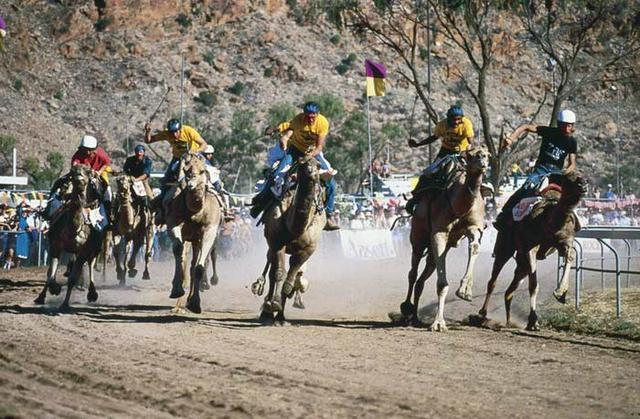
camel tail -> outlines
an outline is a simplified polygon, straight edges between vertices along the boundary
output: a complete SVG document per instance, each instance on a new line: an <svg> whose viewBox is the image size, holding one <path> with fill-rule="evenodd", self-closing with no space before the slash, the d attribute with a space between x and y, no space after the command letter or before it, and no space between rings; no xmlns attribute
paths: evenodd
<svg viewBox="0 0 640 419"><path fill-rule="evenodd" d="M391 230L392 232L395 227L397 222L402 219L406 219L411 218L411 215L401 215L397 217L396 217L390 228L390 232Z"/></svg>

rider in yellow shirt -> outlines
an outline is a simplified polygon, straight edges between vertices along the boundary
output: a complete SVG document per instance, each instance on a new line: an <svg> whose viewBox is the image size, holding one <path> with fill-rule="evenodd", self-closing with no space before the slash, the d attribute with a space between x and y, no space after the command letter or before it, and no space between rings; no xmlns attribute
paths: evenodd
<svg viewBox="0 0 640 419"><path fill-rule="evenodd" d="M411 148L414 148L430 144L439 138L442 138L441 148L434 162L423 171L413 192L412 198L408 200L405 207L408 212L412 214L414 210L423 189L428 184L429 178L439 171L441 167L460 153L466 151L473 146L474 132L472 124L470 120L464 116L464 111L460 106L454 105L447 111L447 118L438 122L433 135L418 143L413 139L409 139L408 144Z"/></svg>

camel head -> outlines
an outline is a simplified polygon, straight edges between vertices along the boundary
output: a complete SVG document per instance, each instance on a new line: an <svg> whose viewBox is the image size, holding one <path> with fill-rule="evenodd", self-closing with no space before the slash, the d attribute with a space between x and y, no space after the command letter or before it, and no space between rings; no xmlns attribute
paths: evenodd
<svg viewBox="0 0 640 419"><path fill-rule="evenodd" d="M182 169L184 178L186 182L186 189L192 192L198 190L204 190L207 178L204 160L205 159L198 154L194 153L188 153L183 159L182 164L183 162Z"/></svg>
<svg viewBox="0 0 640 419"><path fill-rule="evenodd" d="M300 182L303 179L319 179L319 163L315 158L310 155L305 155L305 156L298 158L298 178Z"/></svg>
<svg viewBox="0 0 640 419"><path fill-rule="evenodd" d="M577 204L586 192L586 182L579 172L572 172L567 174L562 177L561 185L562 189L562 199L566 201Z"/></svg>
<svg viewBox="0 0 640 419"><path fill-rule="evenodd" d="M463 157L464 157L467 163L467 172L470 174L484 174L489 167L490 163L490 154L486 147L482 146L483 147L477 147L463 153Z"/></svg>
<svg viewBox="0 0 640 419"><path fill-rule="evenodd" d="M118 197L125 202L129 200L131 196L131 190L132 180L129 175L123 175L116 178L117 188Z"/></svg>
<svg viewBox="0 0 640 419"><path fill-rule="evenodd" d="M87 200L88 187L92 179L92 171L90 167L85 165L76 165L72 167L70 172L71 176L71 181L73 190L73 194L83 203Z"/></svg>

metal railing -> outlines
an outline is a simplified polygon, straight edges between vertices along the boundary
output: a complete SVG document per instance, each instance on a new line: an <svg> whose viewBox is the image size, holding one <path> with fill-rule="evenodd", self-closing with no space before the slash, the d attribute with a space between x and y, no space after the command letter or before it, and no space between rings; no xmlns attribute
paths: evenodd
<svg viewBox="0 0 640 419"><path fill-rule="evenodd" d="M575 265L571 269L575 270L575 287L576 293L575 304L576 310L580 310L580 293L583 283L583 271L600 272L601 288L605 289L605 273L611 273L615 274L616 287L616 317L620 317L622 312L621 301L621 275L626 274L626 286L630 287L630 275L640 275L640 271L631 270L631 260L638 256L632 256L630 240L640 240L640 227L586 227L576 234L576 239L595 239L599 243L600 249L600 257L585 258L582 244L578 240L574 240L574 248L576 255ZM626 257L626 269L621 269L621 257L616 248L604 240L611 239L620 240L625 244L627 252ZM605 247L613 253L615 264L615 269L605 269ZM599 261L601 266L597 268L584 266L585 262L592 262ZM562 264L560 262L560 256L558 256L557 282L560 282L560 272Z"/></svg>

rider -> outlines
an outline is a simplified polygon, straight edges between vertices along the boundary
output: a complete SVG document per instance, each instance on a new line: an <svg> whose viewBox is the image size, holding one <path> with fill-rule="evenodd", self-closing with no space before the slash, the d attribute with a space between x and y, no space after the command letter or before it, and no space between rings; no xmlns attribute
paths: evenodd
<svg viewBox="0 0 640 419"><path fill-rule="evenodd" d="M149 122L146 123L144 128L145 132L145 143L149 144L160 141L168 141L172 148L172 158L161 182L161 191L158 202L161 202L167 190L169 189L167 184L172 174L175 170L182 155L189 151L200 152L204 152L207 145L205 141L195 129L189 126L181 124L180 120L174 119L170 119L165 127L167 129L153 135L151 133L151 127ZM160 213L158 222L162 222L162 216ZM159 205L161 212L163 205Z"/></svg>
<svg viewBox="0 0 640 419"><path fill-rule="evenodd" d="M319 113L319 105L314 102L307 102L303 108L303 112L295 116L291 121L282 123L275 127L268 128L264 131L268 136L276 130L282 134L280 141L280 148L286 152L275 171L271 191L277 199L281 199L286 169L297 159L307 154L315 158L320 164L321 169L326 170L331 177L329 181L325 181L327 194L326 210L327 220L324 229L328 231L338 230L340 227L332 220L335 202L335 193L336 183L332 176L337 173L323 155L323 150L329 130L329 123L326 117Z"/></svg>
<svg viewBox="0 0 640 419"><path fill-rule="evenodd" d="M576 170L577 141L572 135L575 131L574 126L576 119L575 113L570 110L563 110L557 114L558 127L541 126L534 124L524 124L518 127L510 136L505 139L506 146L509 146L524 133L535 133L542 137L539 154L533 170L524 183L507 201L494 222L494 227L498 230L504 230L507 225L508 216L516 204L523 198L537 192L545 179L554 175L571 173ZM568 163L565 168L565 159Z"/></svg>
<svg viewBox="0 0 640 419"><path fill-rule="evenodd" d="M430 178L436 173L449 161L460 153L473 147L474 132L472 123L468 118L464 116L464 111L460 106L454 105L448 110L446 119L439 121L435 128L434 134L430 136L421 142L417 142L413 139L409 139L408 143L409 147L414 148L430 144L437 140L438 138L442 138L441 148L434 162L423 171L416 186L412 192L413 196L408 200L405 207L408 213L412 214L424 188L428 183Z"/></svg>
<svg viewBox="0 0 640 419"><path fill-rule="evenodd" d="M233 218L230 213L229 208L230 208L229 201L230 194L224 187L220 177L220 171L217 167L217 162L214 157L214 152L215 150L213 146L209 144L204 150L203 155L205 158L205 167L208 173L209 180L215 190L223 200L223 210L225 219Z"/></svg>
<svg viewBox="0 0 640 419"><path fill-rule="evenodd" d="M97 145L97 139L89 134L82 137L80 145L74 154L71 159L71 165L74 166L80 164L87 165L99 175L103 182L104 190L102 201L104 205L106 214L110 224L112 224L113 219L111 211L111 207L112 195L108 175L111 171L110 163L110 159L105 150Z"/></svg>
<svg viewBox="0 0 640 419"><path fill-rule="evenodd" d="M134 149L134 155L127 158L124 165L123 169L126 174L133 177L135 181L141 182L144 186L146 197L144 201L145 206L149 206L149 205L153 198L153 193L149 183L149 179L151 175L152 165L152 161L146 154L146 150L143 144L137 144Z"/></svg>

